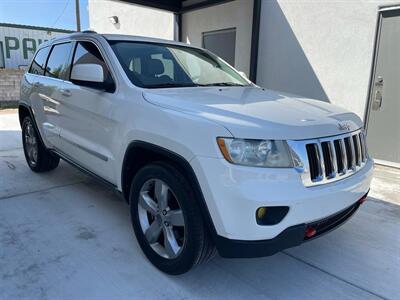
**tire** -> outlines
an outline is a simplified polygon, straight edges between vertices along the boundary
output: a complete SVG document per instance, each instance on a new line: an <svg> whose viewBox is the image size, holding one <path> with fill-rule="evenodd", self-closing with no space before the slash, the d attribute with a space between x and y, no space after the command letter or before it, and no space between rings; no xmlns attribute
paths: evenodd
<svg viewBox="0 0 400 300"><path fill-rule="evenodd" d="M200 209L197 203L195 195L189 183L178 169L169 163L157 162L148 165L139 170L132 182L130 193L130 205L132 225L140 247L150 262L160 270L171 275L178 275L187 272L194 266L211 258L216 252L209 233L204 223ZM171 240L175 239L176 243L167 243L165 237L169 235L168 242L171 238L171 230L173 234ZM141 195L150 196L152 202L147 199L146 205L143 205L145 197ZM148 229L155 225L161 228L152 231ZM166 197L167 207L164 201L158 201ZM158 185L163 187L158 189L159 193L155 192ZM147 234L151 231L155 234Z"/></svg>
<svg viewBox="0 0 400 300"><path fill-rule="evenodd" d="M31 117L28 116L24 118L22 125L22 140L25 158L31 170L38 173L42 172L46 172L54 169L58 166L59 162L59 157L53 154L47 150L45 146L42 142Z"/></svg>

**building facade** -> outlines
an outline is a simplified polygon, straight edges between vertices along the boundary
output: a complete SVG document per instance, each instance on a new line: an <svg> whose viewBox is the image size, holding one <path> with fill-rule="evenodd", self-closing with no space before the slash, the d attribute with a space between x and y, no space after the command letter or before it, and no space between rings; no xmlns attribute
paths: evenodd
<svg viewBox="0 0 400 300"><path fill-rule="evenodd" d="M56 36L72 32L72 31L50 28L12 24L0 23L0 68L13 69L25 68L29 63L38 46L42 43Z"/></svg>
<svg viewBox="0 0 400 300"><path fill-rule="evenodd" d="M97 31L107 33L133 34L179 40L209 49L222 57L241 71L245 72L257 84L264 87L329 102L343 107L356 113L364 120L371 152L378 161L396 166L400 166L400 123L397 117L400 113L399 95L400 63L396 49L400 49L400 0L315 1L265 0L175 0L167 1L159 0L149 1L135 0L119 1L107 0L103 1L89 0L90 27Z"/></svg>

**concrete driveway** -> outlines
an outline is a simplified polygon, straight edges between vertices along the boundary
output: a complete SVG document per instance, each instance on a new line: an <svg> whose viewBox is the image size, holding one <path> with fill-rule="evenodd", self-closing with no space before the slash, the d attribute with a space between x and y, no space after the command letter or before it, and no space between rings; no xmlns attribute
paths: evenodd
<svg viewBox="0 0 400 300"><path fill-rule="evenodd" d="M128 207L116 194L63 162L52 172L45 174L35 174L29 170L25 162L21 146L19 126L16 113L0 113L0 299L213 299L319 299L400 299L400 171L388 168L377 168L371 195L354 218L337 230L319 239L266 258L229 260L218 257L185 275L177 277L168 276L158 271L145 259L134 237L129 218Z"/></svg>

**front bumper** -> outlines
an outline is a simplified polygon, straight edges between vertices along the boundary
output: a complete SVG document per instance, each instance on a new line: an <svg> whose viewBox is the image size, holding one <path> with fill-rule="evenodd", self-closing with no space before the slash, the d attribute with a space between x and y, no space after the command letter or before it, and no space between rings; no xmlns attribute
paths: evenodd
<svg viewBox="0 0 400 300"><path fill-rule="evenodd" d="M309 224L301 224L287 228L276 237L268 240L254 241L233 240L218 236L216 239L216 246L220 255L226 258L249 258L269 256L285 249L297 246L305 242L321 236L333 230L342 225L351 218L363 202L367 195L367 194L358 201L349 207L335 214L328 217ZM306 232L309 227L315 228L316 232L312 237L307 237Z"/></svg>
<svg viewBox="0 0 400 300"><path fill-rule="evenodd" d="M190 162L196 174L217 235L216 240L217 246L228 240L233 241L232 248L245 243L256 244L275 239L282 240L293 240L292 242L284 241L292 246L301 243L304 236L303 226L328 217L353 205L368 192L372 177L373 161L369 159L363 168L353 175L342 180L314 187L305 187L298 173L293 169L273 169L248 167L233 165L222 159L203 157L196 157ZM255 215L256 209L262 206L289 206L289 212L278 224L266 226L257 224ZM297 240L293 235L298 236Z"/></svg>

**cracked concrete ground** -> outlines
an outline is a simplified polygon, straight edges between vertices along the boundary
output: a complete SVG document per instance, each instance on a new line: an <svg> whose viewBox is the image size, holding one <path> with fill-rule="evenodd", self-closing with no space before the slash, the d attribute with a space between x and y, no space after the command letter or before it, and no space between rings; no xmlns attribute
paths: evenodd
<svg viewBox="0 0 400 300"><path fill-rule="evenodd" d="M134 237L129 218L128 208L115 193L63 162L56 170L46 174L34 174L28 169L23 156L20 139L20 131L16 113L1 113L0 118L0 299L199 299L323 299L400 299L400 170L377 166L370 196L367 201L350 221L335 231L321 238L266 258L229 260L218 257L183 276L171 277L159 272L144 257Z"/></svg>

